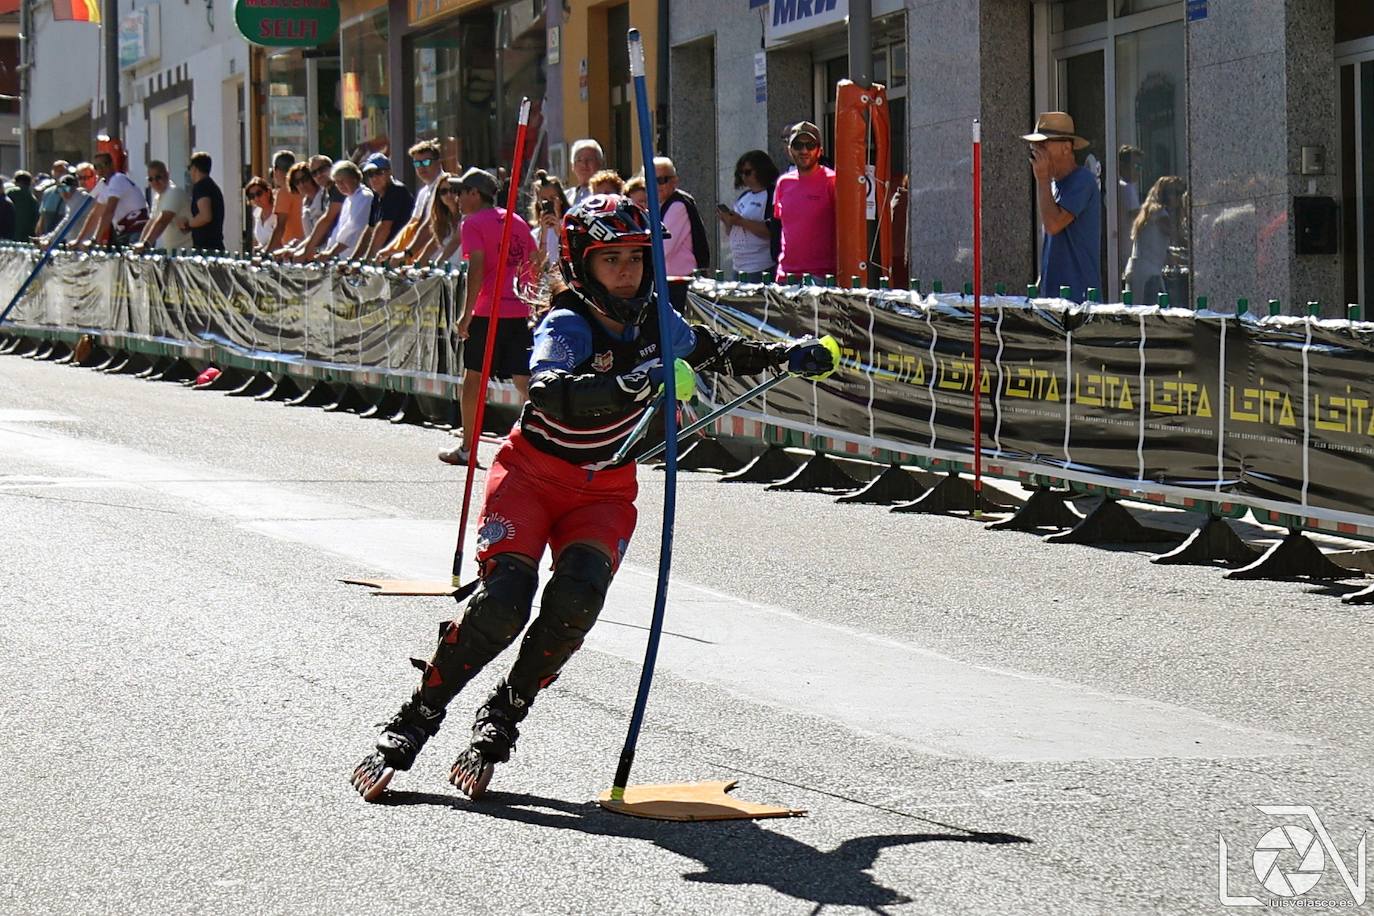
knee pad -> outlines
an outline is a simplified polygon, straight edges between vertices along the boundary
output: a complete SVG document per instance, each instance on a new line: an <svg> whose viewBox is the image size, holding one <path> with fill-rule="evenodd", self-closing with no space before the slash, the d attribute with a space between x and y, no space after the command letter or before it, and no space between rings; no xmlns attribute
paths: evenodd
<svg viewBox="0 0 1374 916"><path fill-rule="evenodd" d="M583 635L593 626L602 608L613 573L610 559L600 551L586 545L576 544L565 549L557 560L553 575L545 587L541 607L543 613L554 618L565 627Z"/></svg>
<svg viewBox="0 0 1374 916"><path fill-rule="evenodd" d="M465 640L478 639L503 648L517 637L528 622L538 582L536 570L508 555L498 554L488 560L479 588L470 600L458 626L446 632L445 638L457 639L456 631L460 629Z"/></svg>

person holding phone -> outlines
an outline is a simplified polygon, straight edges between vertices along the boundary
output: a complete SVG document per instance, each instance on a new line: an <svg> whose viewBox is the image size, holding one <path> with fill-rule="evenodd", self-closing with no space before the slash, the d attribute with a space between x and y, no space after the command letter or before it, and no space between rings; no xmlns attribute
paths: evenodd
<svg viewBox="0 0 1374 916"><path fill-rule="evenodd" d="M534 172L533 181L534 196L531 202L528 218L537 247L542 251L548 263L556 262L559 256L561 219L569 206L563 184L557 177L549 175L542 169Z"/></svg>
<svg viewBox="0 0 1374 916"><path fill-rule="evenodd" d="M767 272L771 277L777 262L780 228L773 216L773 192L779 176L778 167L764 150L753 149L740 156L735 166L734 187L740 190L732 208L723 204L717 205L718 217L729 230L728 238L733 266L737 275Z"/></svg>

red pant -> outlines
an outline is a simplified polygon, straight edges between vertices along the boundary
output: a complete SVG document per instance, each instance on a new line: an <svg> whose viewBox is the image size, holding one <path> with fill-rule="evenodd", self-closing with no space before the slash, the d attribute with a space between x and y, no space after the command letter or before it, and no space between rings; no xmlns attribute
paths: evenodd
<svg viewBox="0 0 1374 916"><path fill-rule="evenodd" d="M613 569L618 567L637 522L635 464L591 472L533 448L516 428L498 452L487 477L485 498L479 521L477 558L481 563L494 554L511 552L527 555L538 561L547 545L556 559L566 545L580 541L598 544L611 558Z"/></svg>

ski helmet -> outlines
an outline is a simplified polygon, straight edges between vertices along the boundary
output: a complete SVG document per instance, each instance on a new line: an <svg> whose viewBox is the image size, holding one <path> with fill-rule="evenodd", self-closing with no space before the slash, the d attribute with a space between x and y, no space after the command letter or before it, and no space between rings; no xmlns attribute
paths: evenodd
<svg viewBox="0 0 1374 916"><path fill-rule="evenodd" d="M654 286L652 262L646 251L642 281L634 296L624 299L612 294L592 276L586 260L593 250L609 247L650 247L651 241L648 214L628 198L614 194L596 194L588 197L565 213L562 224L560 269L566 284L586 303L600 310L614 320L627 324L639 324L647 313Z"/></svg>

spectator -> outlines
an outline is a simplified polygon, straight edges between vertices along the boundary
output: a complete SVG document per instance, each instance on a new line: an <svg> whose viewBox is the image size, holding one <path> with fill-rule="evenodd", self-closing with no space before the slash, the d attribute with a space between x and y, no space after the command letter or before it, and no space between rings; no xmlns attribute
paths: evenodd
<svg viewBox="0 0 1374 916"><path fill-rule="evenodd" d="M573 187L566 192L569 205L576 205L592 193L590 183L591 177L604 168L604 154L600 145L596 140L587 138L577 140L572 144L571 152Z"/></svg>
<svg viewBox="0 0 1374 916"><path fill-rule="evenodd" d="M276 217L272 235L264 249L273 253L283 246L293 243L303 238L305 234L302 222L301 197L290 188L289 173L296 163L295 154L287 149L275 153L271 175L271 187L274 193L274 212Z"/></svg>
<svg viewBox="0 0 1374 916"><path fill-rule="evenodd" d="M447 174L439 184L435 193L435 202L432 208L429 229L430 240L419 256L419 260L428 261L436 265L447 263L454 267L460 267L463 259L463 252L460 228L462 217L459 201L461 188L458 179Z"/></svg>
<svg viewBox="0 0 1374 916"><path fill-rule="evenodd" d="M361 171L356 164L348 160L341 160L334 164L331 174L332 185L343 199L341 210L324 248L320 251L317 259L351 259L364 240L375 195L364 185Z"/></svg>
<svg viewBox="0 0 1374 916"><path fill-rule="evenodd" d="M153 193L152 215L142 234L137 249L151 248L166 251L172 251L191 247L192 241L190 233L180 228L180 222L190 220L190 201L186 191L172 182L166 164L158 159L148 162L147 173L148 184Z"/></svg>
<svg viewBox="0 0 1374 916"><path fill-rule="evenodd" d="M410 218L414 207L414 198L409 189L394 179L389 158L379 153L374 153L363 163L362 174L373 195L372 209L369 218L370 235L368 247L361 253L368 259L375 257L382 248L393 240Z"/></svg>
<svg viewBox="0 0 1374 916"><path fill-rule="evenodd" d="M17 170L13 178L15 186L5 194L13 205L15 220L13 230L13 239L27 243L35 233L38 217L38 202L34 194L32 174L24 170Z"/></svg>
<svg viewBox="0 0 1374 916"><path fill-rule="evenodd" d="M533 183L535 193L531 202L528 220L533 228L535 242L543 252L549 264L556 262L560 255L560 229L563 215L569 207L562 183L558 178L549 175L541 169L535 172Z"/></svg>
<svg viewBox="0 0 1374 916"><path fill-rule="evenodd" d="M52 182L45 191L40 205L38 222L35 231L35 236L47 232L54 228L65 215L65 210L60 188L61 179L69 172L68 161L59 159L52 163L51 172Z"/></svg>
<svg viewBox="0 0 1374 916"><path fill-rule="evenodd" d="M623 194L624 180L617 171L610 169L603 169L592 176L589 182L593 194Z"/></svg>
<svg viewBox="0 0 1374 916"><path fill-rule="evenodd" d="M63 200L65 215L50 231L36 240L39 244L45 246L64 231L78 213L82 213L82 220L86 219L82 208L89 195L81 185L81 181L75 172L68 172L58 183L58 188ZM89 213L90 207L86 207L85 213Z"/></svg>
<svg viewBox="0 0 1374 916"><path fill-rule="evenodd" d="M421 186L416 193L410 218L392 240L378 251L378 258L395 260L403 262L416 260L428 251L431 239L430 220L435 203L436 191L444 174L441 146L437 140L426 140L415 143L408 151Z"/></svg>
<svg viewBox="0 0 1374 916"><path fill-rule="evenodd" d="M1165 268L1169 264L1171 249L1185 241L1182 223L1185 181L1179 176L1162 176L1151 188L1130 229L1132 249L1123 274L1123 284L1130 289L1135 304L1155 304L1160 292L1166 292Z"/></svg>
<svg viewBox="0 0 1374 916"><path fill-rule="evenodd" d="M1061 287L1067 287L1071 301L1083 302L1088 288L1100 286L1101 208L1100 188L1094 174L1077 163L1074 153L1089 146L1089 141L1075 134L1073 119L1063 111L1040 114L1033 132L1022 137L1030 146L1030 155L1044 237L1039 285L1043 296L1058 297Z"/></svg>
<svg viewBox="0 0 1374 916"><path fill-rule="evenodd" d="M16 218L15 208L7 192L0 194L0 240L14 241ZM0 182L1 187L4 182Z"/></svg>
<svg viewBox="0 0 1374 916"><path fill-rule="evenodd" d="M137 240L147 223L148 213L144 196L127 174L117 169L111 153L101 152L93 156L92 165L100 179L94 194L98 212L93 216L95 223L88 219L78 240L117 245L127 245Z"/></svg>
<svg viewBox="0 0 1374 916"><path fill-rule="evenodd" d="M178 223L181 229L190 231L193 249L211 251L225 251L223 228L225 213L225 205L222 193L218 185L211 177L212 160L208 152L198 151L192 154L189 165L189 174L193 184L190 190L191 206L191 218Z"/></svg>
<svg viewBox="0 0 1374 916"><path fill-rule="evenodd" d="M710 265L709 244L705 227L697 208L694 198L679 189L677 172L671 158L655 157L654 162L661 219L666 233L664 244L665 268L669 276L690 276L696 269L708 269Z"/></svg>
<svg viewBox="0 0 1374 916"><path fill-rule="evenodd" d="M327 195L312 177L310 163L302 160L291 167L287 176L288 187L301 199L301 220L303 236L297 242L283 246L275 252L276 256L287 259L295 259L303 250L309 238L313 236L313 231L317 220L327 206Z"/></svg>
<svg viewBox="0 0 1374 916"><path fill-rule="evenodd" d="M271 251L270 244L273 238L277 236L276 228L280 220L275 208L271 189L266 180L255 175L245 186L244 193L247 203L252 207L252 253L263 253Z"/></svg>
<svg viewBox="0 0 1374 916"><path fill-rule="evenodd" d="M1129 257L1132 247L1132 228L1141 206L1140 179L1140 161L1143 155L1140 149L1127 143L1119 147L1118 157L1117 207L1119 263L1124 263Z"/></svg>
<svg viewBox="0 0 1374 916"><path fill-rule="evenodd" d="M642 209L647 211L647 187L645 179L642 175L636 175L628 180L625 185L624 195Z"/></svg>
<svg viewBox="0 0 1374 916"><path fill-rule="evenodd" d="M737 161L734 174L734 187L741 190L732 208L718 207L719 219L730 229L728 237L734 269L738 273L766 272L770 276L774 273L780 240L773 214L774 188L779 176L778 168L765 151L754 149L743 154Z"/></svg>
<svg viewBox="0 0 1374 916"><path fill-rule="evenodd" d="M75 166L75 171L83 190L89 194L93 194L100 180L93 164L87 161L82 161Z"/></svg>
<svg viewBox="0 0 1374 916"><path fill-rule="evenodd" d="M774 190L774 218L780 223L780 247L777 280L782 283L789 275L808 274L819 277L835 273L837 262L835 189L835 172L820 162L823 152L819 128L811 122L803 121L792 126L788 134L788 153L796 168L779 177Z"/></svg>
<svg viewBox="0 0 1374 916"><path fill-rule="evenodd" d="M331 175L334 163L329 157L321 154L312 156L309 161L310 174L319 191L312 200L311 207L314 212L313 229L295 256L297 261L306 261L315 259L320 249L327 244L343 207L344 195L334 186Z"/></svg>
<svg viewBox="0 0 1374 916"><path fill-rule="evenodd" d="M496 333L491 370L492 377L513 379L522 403L528 393L532 337L529 305L517 292L522 276L535 250L531 236L524 232L510 232L506 276L498 291L498 254L506 211L496 205L498 183L495 174L471 167L459 178L459 204L464 217L461 224L462 244L469 264L462 313L455 328L456 336L463 341L463 372L461 408L463 442L456 448L439 453L440 460L450 464L466 464L469 448L475 447L481 433L472 426L479 398L486 395L479 387L487 333ZM496 319L494 328L490 327L493 314Z"/></svg>

